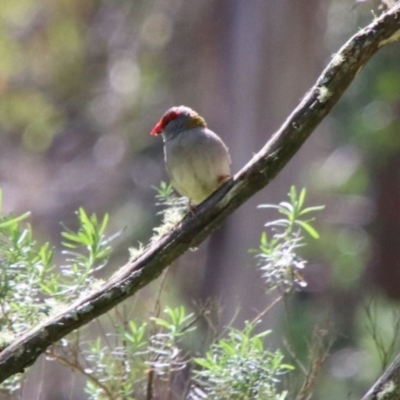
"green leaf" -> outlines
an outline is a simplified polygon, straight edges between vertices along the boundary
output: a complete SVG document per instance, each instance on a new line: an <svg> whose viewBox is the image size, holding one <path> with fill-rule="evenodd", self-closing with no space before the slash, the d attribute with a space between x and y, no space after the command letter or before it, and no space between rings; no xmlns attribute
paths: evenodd
<svg viewBox="0 0 400 400"><path fill-rule="evenodd" d="M268 236L266 232L262 232L260 242L262 246L266 246L268 243Z"/></svg>
<svg viewBox="0 0 400 400"><path fill-rule="evenodd" d="M315 239L319 239L319 234L311 225L304 221L298 220L295 222L302 227L309 235Z"/></svg>
<svg viewBox="0 0 400 400"><path fill-rule="evenodd" d="M279 206L278 205L268 204L260 204L262 205L258 205L257 208L268 208L279 209Z"/></svg>
<svg viewBox="0 0 400 400"><path fill-rule="evenodd" d="M300 211L302 207L303 207L306 195L306 190L307 189L303 188L300 193L298 200L298 208Z"/></svg>
<svg viewBox="0 0 400 400"><path fill-rule="evenodd" d="M160 318L154 317L151 318L151 320L157 325L166 328L168 330L172 329L171 328L171 324L168 322Z"/></svg>
<svg viewBox="0 0 400 400"><path fill-rule="evenodd" d="M80 243L81 245L82 241L81 235L71 232L61 232L61 236L73 242Z"/></svg>
<svg viewBox="0 0 400 400"><path fill-rule="evenodd" d="M289 194L289 198L290 198L292 204L295 204L297 199L297 191L295 186L293 184L290 188Z"/></svg>
<svg viewBox="0 0 400 400"><path fill-rule="evenodd" d="M8 219L0 223L0 229L3 229L12 225L16 224L29 217L30 213L31 212L28 212L20 216L11 218L12 219Z"/></svg>
<svg viewBox="0 0 400 400"><path fill-rule="evenodd" d="M103 218L103 220L99 229L99 235L103 235L106 228L108 224L109 220L109 214L106 213Z"/></svg>
<svg viewBox="0 0 400 400"><path fill-rule="evenodd" d="M323 210L326 207L324 206L315 206L311 207L308 207L300 211L299 215L303 215L307 213L312 212Z"/></svg>

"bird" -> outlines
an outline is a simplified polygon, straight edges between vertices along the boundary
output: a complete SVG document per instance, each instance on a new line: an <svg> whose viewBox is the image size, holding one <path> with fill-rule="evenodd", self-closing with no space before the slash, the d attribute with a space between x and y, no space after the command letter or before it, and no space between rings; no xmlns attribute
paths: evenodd
<svg viewBox="0 0 400 400"><path fill-rule="evenodd" d="M219 187L231 177L230 167L231 159L228 148L219 136L208 128L205 119L192 109L183 105L170 108L161 118L151 131L151 135L162 135L164 143L164 155L166 167L172 185L178 193L189 199L189 208L193 209L207 198Z"/></svg>

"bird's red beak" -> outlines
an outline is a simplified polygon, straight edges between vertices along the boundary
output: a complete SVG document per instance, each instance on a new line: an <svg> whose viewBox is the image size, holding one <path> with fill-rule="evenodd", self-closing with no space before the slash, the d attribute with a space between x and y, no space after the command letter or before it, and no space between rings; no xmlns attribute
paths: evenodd
<svg viewBox="0 0 400 400"><path fill-rule="evenodd" d="M154 136L157 135L161 134L163 130L162 120L161 119L151 131L150 134Z"/></svg>

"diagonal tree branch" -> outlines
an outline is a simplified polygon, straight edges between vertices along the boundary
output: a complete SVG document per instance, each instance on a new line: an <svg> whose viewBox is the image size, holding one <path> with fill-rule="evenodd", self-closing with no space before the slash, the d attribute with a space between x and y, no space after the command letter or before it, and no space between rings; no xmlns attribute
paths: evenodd
<svg viewBox="0 0 400 400"><path fill-rule="evenodd" d="M0 382L30 366L47 347L72 331L84 325L134 294L141 288L158 277L167 266L189 248L199 245L222 221L249 198L268 184L282 169L295 154L316 127L331 110L361 69L380 48L400 38L400 3L397 4L351 38L332 59L317 81L290 116L259 153L255 155L249 163L207 200L199 206L195 217L188 215L174 228L157 242L150 246L136 259L131 261L99 289L87 296L80 299L63 311L47 320L16 340L0 353Z"/></svg>
<svg viewBox="0 0 400 400"><path fill-rule="evenodd" d="M400 356L399 354L392 363L382 375L368 392L361 400L398 400L400 397Z"/></svg>

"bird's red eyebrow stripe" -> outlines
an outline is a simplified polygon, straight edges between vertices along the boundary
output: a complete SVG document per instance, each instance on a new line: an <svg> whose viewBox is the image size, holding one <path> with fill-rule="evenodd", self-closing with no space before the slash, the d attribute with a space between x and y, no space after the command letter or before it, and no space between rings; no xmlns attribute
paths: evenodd
<svg viewBox="0 0 400 400"><path fill-rule="evenodd" d="M175 119L179 116L179 113L175 111L172 111L165 115L164 115L160 122L162 122L164 127L171 121Z"/></svg>
<svg viewBox="0 0 400 400"><path fill-rule="evenodd" d="M158 135L162 133L163 128L161 124L162 120L160 120L151 131L150 134L151 135Z"/></svg>
<svg viewBox="0 0 400 400"><path fill-rule="evenodd" d="M152 130L150 134L152 135L156 135L161 134L163 130L169 122L175 119L179 116L179 112L173 111L172 111L167 114L163 116Z"/></svg>

